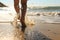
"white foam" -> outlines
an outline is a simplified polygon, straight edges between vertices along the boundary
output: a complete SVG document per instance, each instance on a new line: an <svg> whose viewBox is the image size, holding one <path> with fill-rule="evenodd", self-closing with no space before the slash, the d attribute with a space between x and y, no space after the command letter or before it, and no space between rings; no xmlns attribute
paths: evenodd
<svg viewBox="0 0 60 40"><path fill-rule="evenodd" d="M48 23L60 23L60 17L58 16L42 16L44 15L40 16L40 20Z"/></svg>

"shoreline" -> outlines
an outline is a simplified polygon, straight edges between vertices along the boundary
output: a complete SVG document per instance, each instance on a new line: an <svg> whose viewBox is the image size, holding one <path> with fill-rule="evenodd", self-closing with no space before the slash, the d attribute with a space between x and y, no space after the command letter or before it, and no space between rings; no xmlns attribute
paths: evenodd
<svg viewBox="0 0 60 40"><path fill-rule="evenodd" d="M34 19L35 22L35 25L32 25L27 27L25 32L26 35L25 36L26 37L26 40L28 40L28 39L30 40L31 39L31 40L35 40L38 39L38 40L51 40L52 39L52 40L60 40L59 36L60 37L60 24L50 24L50 23L43 23L39 20L39 16L36 17L31 17L29 16L29 18L33 20ZM0 30L1 30L1 32L3 34L3 36L0 34L1 35L0 38L1 38L1 40L3 40L5 38L5 39L9 39L10 40L11 39L11 40L13 40L17 38L17 40L19 40L20 39L20 29L19 28L16 28L12 26L11 23L0 23L0 27L1 29ZM4 34L4 33L7 33L8 35ZM17 34L15 34L15 31ZM9 30L7 31L7 30ZM12 33L14 33L12 34ZM12 35L14 35L12 36ZM3 38L3 37L5 37ZM6 37L8 37L6 38ZM14 38L14 37L16 37ZM20 27L20 26L19 27ZM7 29L8 28L8 29ZM2 32L3 32L3 33ZM5 36L4 36L5 35ZM11 37L12 37L12 38ZM9 38L10 38L10 39Z"/></svg>

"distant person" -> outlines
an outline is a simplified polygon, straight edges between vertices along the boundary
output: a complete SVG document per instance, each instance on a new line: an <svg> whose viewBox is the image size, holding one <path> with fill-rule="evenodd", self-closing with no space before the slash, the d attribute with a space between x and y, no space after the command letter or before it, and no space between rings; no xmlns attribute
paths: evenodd
<svg viewBox="0 0 60 40"><path fill-rule="evenodd" d="M20 15L20 11L19 4L19 0L14 0L14 7L17 14L18 15L18 19L19 19L22 25L22 30L24 33L26 26L25 22L25 18L27 7L27 0L21 0L21 18Z"/></svg>

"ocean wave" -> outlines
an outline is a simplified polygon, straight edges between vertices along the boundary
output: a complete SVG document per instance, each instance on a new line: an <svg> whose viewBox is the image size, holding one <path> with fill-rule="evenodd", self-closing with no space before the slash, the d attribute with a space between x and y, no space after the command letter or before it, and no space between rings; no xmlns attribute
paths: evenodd
<svg viewBox="0 0 60 40"><path fill-rule="evenodd" d="M56 9L60 9L60 6L55 6L43 7L37 6L39 7L29 7L27 8L36 9L53 9L51 8Z"/></svg>
<svg viewBox="0 0 60 40"><path fill-rule="evenodd" d="M52 23L60 23L60 17L56 16L52 17L54 16L40 16L40 20L43 22Z"/></svg>

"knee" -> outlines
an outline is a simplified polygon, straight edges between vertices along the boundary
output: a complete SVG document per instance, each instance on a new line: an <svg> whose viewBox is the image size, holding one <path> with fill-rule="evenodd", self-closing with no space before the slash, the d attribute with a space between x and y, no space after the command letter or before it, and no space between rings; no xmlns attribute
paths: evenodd
<svg viewBox="0 0 60 40"><path fill-rule="evenodd" d="M27 3L22 3L21 6L24 10L25 7L26 10L27 6Z"/></svg>
<svg viewBox="0 0 60 40"><path fill-rule="evenodd" d="M15 4L14 3L14 7L17 8L20 6Z"/></svg>

